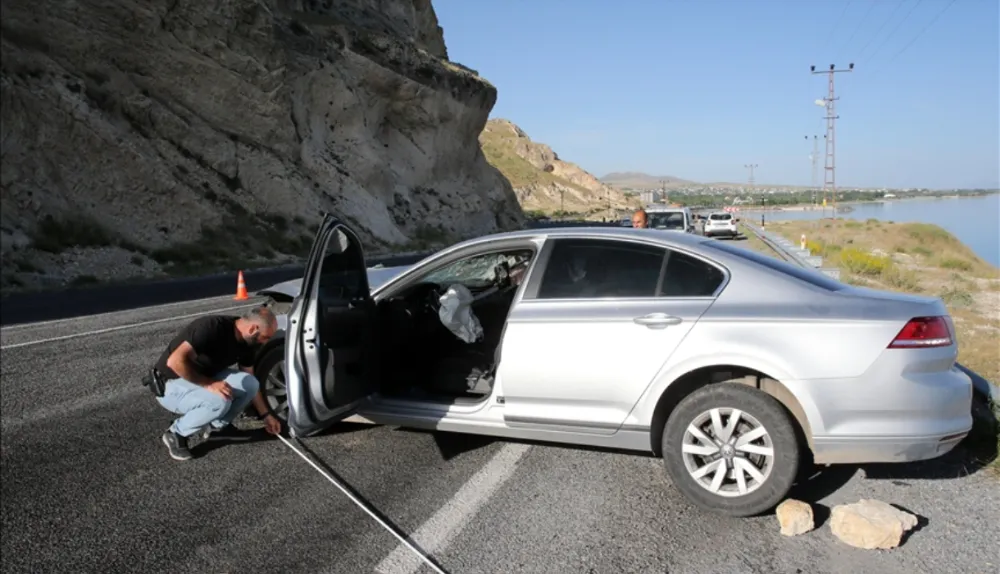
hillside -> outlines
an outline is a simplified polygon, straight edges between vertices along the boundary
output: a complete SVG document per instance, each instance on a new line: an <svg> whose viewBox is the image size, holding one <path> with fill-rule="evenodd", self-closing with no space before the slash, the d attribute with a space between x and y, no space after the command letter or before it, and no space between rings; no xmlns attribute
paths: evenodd
<svg viewBox="0 0 1000 574"><path fill-rule="evenodd" d="M564 161L547 145L532 141L526 133L513 123L504 119L490 119L479 137L485 158L510 181L521 207L526 210L554 213L561 209L567 212L584 214L597 219L607 215L609 199L612 209L628 209L637 205L637 199L627 197L620 191L602 183L594 176L573 163Z"/></svg>
<svg viewBox="0 0 1000 574"><path fill-rule="evenodd" d="M681 179L673 176L654 176L639 172L612 172L599 179L604 183L619 188L642 189L659 189L662 187L668 187L695 183L690 181Z"/></svg>
<svg viewBox="0 0 1000 574"><path fill-rule="evenodd" d="M523 215L508 181L485 160L476 141L497 98L497 89L471 70L449 61L441 29L429 0L342 0L338 2L288 2L284 0L230 0L224 3L165 0L4 0L0 81L0 152L4 166L0 220L3 289L45 287L170 274L191 274L281 262L304 254L323 211L333 212L359 231L369 251L399 251L523 225Z"/></svg>

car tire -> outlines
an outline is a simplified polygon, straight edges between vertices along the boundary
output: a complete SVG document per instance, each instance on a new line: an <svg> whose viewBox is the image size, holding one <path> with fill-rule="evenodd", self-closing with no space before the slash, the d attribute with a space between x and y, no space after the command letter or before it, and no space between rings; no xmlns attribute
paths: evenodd
<svg viewBox="0 0 1000 574"><path fill-rule="evenodd" d="M735 517L755 516L770 510L785 498L797 479L800 462L800 446L794 421L782 404L762 391L741 384L721 383L702 387L684 398L672 412L665 424L662 440L662 452L666 469L674 485L697 506L708 511ZM723 435L734 411L739 411L736 427L729 436L715 437L713 417L718 416ZM707 444L688 430L694 426L713 443ZM719 478L716 470L723 464L727 465L725 473ZM742 437L760 435L749 440ZM768 448L771 452L770 458L765 455ZM689 452L683 452L687 443Z"/></svg>
<svg viewBox="0 0 1000 574"><path fill-rule="evenodd" d="M260 384L260 390L263 394L268 411L284 423L287 419L287 392L285 388L285 349L284 345L276 345L264 353L255 366L254 371Z"/></svg>

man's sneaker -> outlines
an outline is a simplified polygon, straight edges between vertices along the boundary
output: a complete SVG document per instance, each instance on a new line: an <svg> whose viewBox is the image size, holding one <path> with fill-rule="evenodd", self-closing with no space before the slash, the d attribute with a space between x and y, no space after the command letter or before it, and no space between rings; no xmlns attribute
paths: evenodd
<svg viewBox="0 0 1000 574"><path fill-rule="evenodd" d="M211 440L215 439L230 440L249 440L253 434L239 429L232 424L228 424L221 428L217 428L211 425L207 425L201 436L203 440Z"/></svg>
<svg viewBox="0 0 1000 574"><path fill-rule="evenodd" d="M188 449L188 443L187 438L178 435L168 429L162 436L162 442L166 445L169 454L173 459L182 461L191 459L192 455Z"/></svg>

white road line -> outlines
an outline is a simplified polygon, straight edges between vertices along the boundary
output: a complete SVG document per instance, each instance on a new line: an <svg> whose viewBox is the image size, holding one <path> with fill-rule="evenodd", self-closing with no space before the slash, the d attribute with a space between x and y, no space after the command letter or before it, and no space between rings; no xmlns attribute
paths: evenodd
<svg viewBox="0 0 1000 574"><path fill-rule="evenodd" d="M153 309L168 308L184 305L196 305L211 301L224 299L230 296L217 296L207 298L183 301L159 305L152 305L103 313L73 317L37 322L12 325L4 327L0 327L0 332L4 333L32 328L52 325L67 322L91 319Z"/></svg>
<svg viewBox="0 0 1000 574"><path fill-rule="evenodd" d="M479 509L515 472L517 463L531 447L524 444L507 444L463 486L449 502L427 521L410 538L432 555L446 547L454 536L462 530ZM411 574L422 566L422 559L401 544L376 567L376 571L382 574Z"/></svg>
<svg viewBox="0 0 1000 574"><path fill-rule="evenodd" d="M168 322L226 311L240 309L257 305L256 303L230 307L222 308L195 313L136 323L101 329L32 341L0 346L0 350L4 350L58 341L70 339L90 335L97 335L132 328Z"/></svg>

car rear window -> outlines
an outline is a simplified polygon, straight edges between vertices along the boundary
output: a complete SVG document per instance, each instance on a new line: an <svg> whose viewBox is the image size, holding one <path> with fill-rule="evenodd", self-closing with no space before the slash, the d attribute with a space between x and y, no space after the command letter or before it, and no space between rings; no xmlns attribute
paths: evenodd
<svg viewBox="0 0 1000 574"><path fill-rule="evenodd" d="M729 214L711 214L709 218L712 220L729 220L733 217Z"/></svg>
<svg viewBox="0 0 1000 574"><path fill-rule="evenodd" d="M780 272L817 287L830 291L838 291L844 289L845 285L820 272L811 270L765 255L756 252L746 248L738 247L719 241L707 241L704 245L751 261L775 271Z"/></svg>

